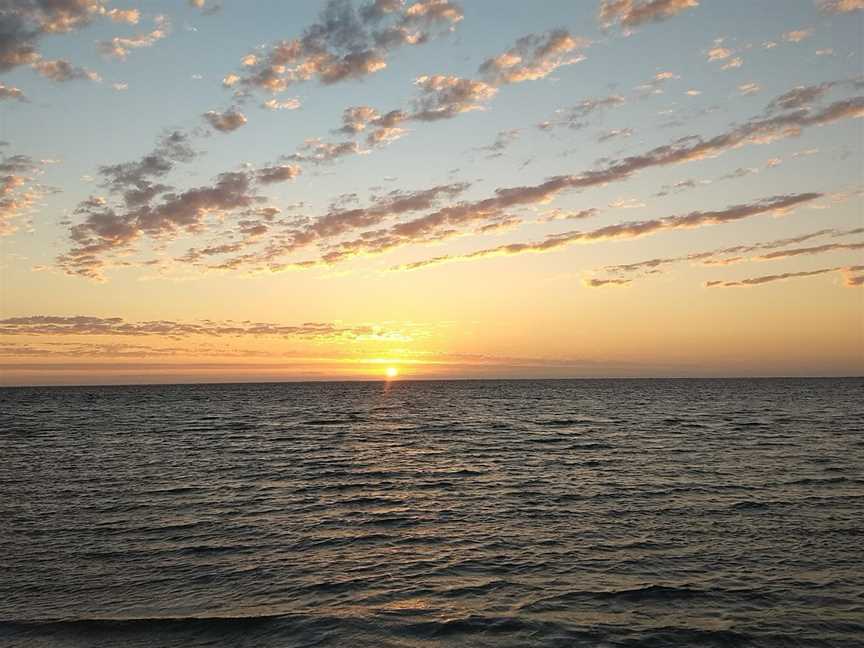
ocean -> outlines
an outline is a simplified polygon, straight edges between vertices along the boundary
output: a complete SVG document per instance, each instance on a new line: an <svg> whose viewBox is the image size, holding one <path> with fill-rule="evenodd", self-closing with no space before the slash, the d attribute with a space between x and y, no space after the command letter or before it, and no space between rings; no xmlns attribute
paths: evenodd
<svg viewBox="0 0 864 648"><path fill-rule="evenodd" d="M863 646L864 623L864 379L689 379L315 383L30 388L0 389L0 646L66 647L252 646L256 647L577 646Z"/></svg>

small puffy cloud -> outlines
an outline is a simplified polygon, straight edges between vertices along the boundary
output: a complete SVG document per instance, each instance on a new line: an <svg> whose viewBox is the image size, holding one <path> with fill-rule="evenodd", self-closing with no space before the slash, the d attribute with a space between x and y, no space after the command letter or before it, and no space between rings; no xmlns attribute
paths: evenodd
<svg viewBox="0 0 864 648"><path fill-rule="evenodd" d="M710 62L728 59L732 56L733 50L720 46L718 46L713 48L708 51L708 61Z"/></svg>
<svg viewBox="0 0 864 648"><path fill-rule="evenodd" d="M137 9L123 9L113 8L106 11L105 15L110 18L114 22L132 24L138 24L140 17L140 11Z"/></svg>
<svg viewBox="0 0 864 648"><path fill-rule="evenodd" d="M101 77L96 73L81 67L76 67L66 60L60 59L51 60L41 59L31 65L42 76L56 82L63 82L75 80L81 80L100 81Z"/></svg>
<svg viewBox="0 0 864 648"><path fill-rule="evenodd" d="M273 111L284 110L293 110L297 109L301 106L301 102L297 99L291 99L280 101L274 98L265 101L262 105L265 109Z"/></svg>
<svg viewBox="0 0 864 648"><path fill-rule="evenodd" d="M680 79L680 76L670 71L662 71L655 74L653 78L649 81L636 87L637 90L644 95L655 95L663 93L663 87L668 81Z"/></svg>
<svg viewBox="0 0 864 648"><path fill-rule="evenodd" d="M300 167L296 165L279 165L258 169L255 174L256 180L262 184L270 184L292 180L302 173Z"/></svg>
<svg viewBox="0 0 864 648"><path fill-rule="evenodd" d="M698 0L602 0L599 8L598 19L602 26L606 28L617 25L626 31L648 23L664 21L698 5Z"/></svg>
<svg viewBox="0 0 864 648"><path fill-rule="evenodd" d="M577 50L585 47L590 43L585 39L575 37L563 29L556 29L543 34L530 34L519 39L513 47L502 54L487 60L480 66L479 73L490 83L496 85L518 83L525 81L541 79L546 77L561 66L570 65L584 60L584 56L573 54Z"/></svg>
<svg viewBox="0 0 864 648"><path fill-rule="evenodd" d="M333 143L325 142L317 138L311 138L306 140L297 153L290 155L287 159L298 162L309 162L315 164L324 164L332 162L337 159L342 157L359 154L363 152L357 142L349 141L338 143Z"/></svg>
<svg viewBox="0 0 864 648"><path fill-rule="evenodd" d="M783 33L782 36L783 40L795 43L800 42L809 38L812 34L813 29L804 29L800 30L794 30Z"/></svg>
<svg viewBox="0 0 864 648"><path fill-rule="evenodd" d="M128 88L128 83L122 82L112 83L112 88L116 91L126 91Z"/></svg>
<svg viewBox="0 0 864 648"><path fill-rule="evenodd" d="M559 208L555 208L544 211L541 220L543 222L574 220L580 220L597 216L600 212L595 208L590 208L582 210L567 210Z"/></svg>
<svg viewBox="0 0 864 648"><path fill-rule="evenodd" d="M0 83L0 101L9 100L16 100L26 102L27 99L23 91L16 87L12 86L8 86Z"/></svg>
<svg viewBox="0 0 864 648"><path fill-rule="evenodd" d="M725 62L720 68L724 70L740 68L743 64L743 59L740 57L735 57Z"/></svg>
<svg viewBox="0 0 864 648"><path fill-rule="evenodd" d="M608 204L608 207L614 209L637 209L646 207L646 203L634 198L620 198Z"/></svg>
<svg viewBox="0 0 864 648"><path fill-rule="evenodd" d="M45 162L34 160L27 155L0 155L0 236L7 236L17 231L19 218L30 211L40 194L39 190L34 184L36 176Z"/></svg>
<svg viewBox="0 0 864 648"><path fill-rule="evenodd" d="M738 90L740 94L745 95L749 95L757 93L761 90L761 86L758 83L750 83L742 84L738 86Z"/></svg>
<svg viewBox="0 0 864 648"><path fill-rule="evenodd" d="M115 37L108 41L100 41L97 45L100 52L106 56L121 60L125 60L132 49L145 48L153 46L156 42L166 37L170 29L170 21L164 16L160 15L155 17L155 27L152 31L140 34L130 37Z"/></svg>
<svg viewBox="0 0 864 648"><path fill-rule="evenodd" d="M481 81L452 76L440 75L424 76L418 78L414 83L421 91L420 97L415 102L415 112L411 115L412 119L422 121L434 121L451 118L458 114L466 112L484 109L484 104L497 93L497 89L493 86Z"/></svg>
<svg viewBox="0 0 864 648"><path fill-rule="evenodd" d="M237 110L232 108L225 112L209 111L201 116L216 130L227 133L235 131L247 123L247 119L242 113Z"/></svg>
<svg viewBox="0 0 864 648"><path fill-rule="evenodd" d="M864 0L817 0L817 5L824 13L846 13L864 10Z"/></svg>

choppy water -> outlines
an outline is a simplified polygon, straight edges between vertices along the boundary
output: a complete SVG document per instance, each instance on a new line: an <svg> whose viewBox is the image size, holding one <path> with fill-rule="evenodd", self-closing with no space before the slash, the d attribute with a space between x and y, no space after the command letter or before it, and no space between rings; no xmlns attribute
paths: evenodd
<svg viewBox="0 0 864 648"><path fill-rule="evenodd" d="M0 643L5 646L690 646L861 646L864 639L864 379L841 380L521 381L354 383L5 389L0 395Z"/></svg>

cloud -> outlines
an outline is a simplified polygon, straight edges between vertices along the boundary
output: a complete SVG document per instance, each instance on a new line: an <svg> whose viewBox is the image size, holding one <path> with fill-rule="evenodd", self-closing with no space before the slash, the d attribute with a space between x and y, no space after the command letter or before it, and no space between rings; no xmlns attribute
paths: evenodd
<svg viewBox="0 0 864 648"><path fill-rule="evenodd" d="M594 288L612 286L621 286L629 284L633 281L632 280L619 278L605 279L590 278L583 280L583 284L588 287Z"/></svg>
<svg viewBox="0 0 864 648"><path fill-rule="evenodd" d="M216 111L209 111L201 116L209 123L212 128L224 133L232 132L238 129L247 123L247 118L240 112L233 108L221 113Z"/></svg>
<svg viewBox="0 0 864 648"><path fill-rule="evenodd" d="M364 152L356 142L352 141L348 141L334 144L325 142L316 138L306 140L304 144L300 147L300 152L287 156L287 160L298 162L307 162L315 164L324 164L332 162L339 158Z"/></svg>
<svg viewBox="0 0 864 648"><path fill-rule="evenodd" d="M864 249L864 242L845 244L840 243L790 249L788 250L780 250L756 257L757 260L771 260L798 256L807 255L813 255L840 250L857 250Z"/></svg>
<svg viewBox="0 0 864 648"><path fill-rule="evenodd" d="M660 197L664 197L668 195L679 193L686 190L695 188L700 184L710 184L711 180L703 180L699 181L692 179L687 179L671 184L673 185L663 185L660 191L653 195Z"/></svg>
<svg viewBox="0 0 864 648"><path fill-rule="evenodd" d="M829 236L836 238L864 233L864 228L856 228L848 230L824 229L797 236L764 242L722 248L676 256L655 258L631 263L606 266L603 271L614 274L626 273L631 274L637 273L652 274L658 272L657 268L680 263L697 263L708 266L725 266L740 263L748 260L747 254L786 247L816 238ZM856 243L851 246L841 244L835 248L834 243L816 248L805 248L805 252L786 254L782 252L753 257L752 260L769 260L802 254L816 254L837 249L858 249Z"/></svg>
<svg viewBox="0 0 864 648"><path fill-rule="evenodd" d="M658 73L649 81L636 87L636 90L640 92L643 97L647 95L656 95L663 94L663 87L668 81L680 79L680 76L668 71L663 71Z"/></svg>
<svg viewBox="0 0 864 648"><path fill-rule="evenodd" d="M614 139L631 137L634 131L632 128L619 128L617 129L610 129L605 131L598 135L597 139L598 143L603 143Z"/></svg>
<svg viewBox="0 0 864 648"><path fill-rule="evenodd" d="M74 80L82 80L101 81L99 74L81 67L74 66L69 62L62 59L51 60L43 59L39 59L32 64L32 68L42 76L56 82L64 82Z"/></svg>
<svg viewBox="0 0 864 648"><path fill-rule="evenodd" d="M808 86L798 86L775 98L768 106L767 112L777 112L790 110L809 109L815 101L822 99L828 92L828 91L839 83L834 81Z"/></svg>
<svg viewBox="0 0 864 648"><path fill-rule="evenodd" d="M824 13L848 13L850 12L864 10L864 0L817 0L817 5Z"/></svg>
<svg viewBox="0 0 864 648"><path fill-rule="evenodd" d="M257 170L255 175L258 182L264 184L270 184L292 180L300 175L301 171L300 167L296 165L280 165L276 166L266 167Z"/></svg>
<svg viewBox="0 0 864 648"><path fill-rule="evenodd" d="M381 253L406 244L437 241L461 234L464 227L473 228L512 217L511 209L548 203L565 190L578 190L623 181L649 168L673 165L714 157L746 145L761 144L799 135L804 129L864 115L864 97L855 97L835 102L819 109L799 109L777 114L760 115L708 139L697 135L681 138L638 155L603 162L600 166L576 175L556 176L536 185L498 188L491 197L441 206L423 215L383 228L362 233L346 240L332 242L332 238L381 224L395 213L389 210L361 209L347 216L343 213L329 214L308 226L294 228L274 236L264 250L254 250L222 263L225 268L254 267L262 268L307 267L338 262L357 255ZM342 154L356 154L360 148L355 141L332 145L311 139L306 151L284 158L289 162L310 161L320 163ZM89 247L99 241L74 246L77 256L90 255L100 262L105 261L102 257L128 244L122 237L115 241L109 235L104 246ZM281 257L313 244L323 248L318 259L282 263ZM140 225L137 218L128 214L121 219L122 224L132 222L134 237L149 229ZM203 216L210 212L206 208L201 216L190 220L191 229L204 227ZM95 217L89 224L97 228L100 222ZM99 217L113 224L110 214ZM558 244L554 242L542 242L543 247ZM244 193L248 200L253 201L256 196ZM649 229L657 224L646 223L642 226ZM667 228L668 222L662 221L660 228Z"/></svg>
<svg viewBox="0 0 864 648"><path fill-rule="evenodd" d="M293 110L297 109L301 106L301 102L297 99L290 99L283 101L276 100L275 97L262 102L262 107L268 110L274 111L281 110Z"/></svg>
<svg viewBox="0 0 864 648"><path fill-rule="evenodd" d="M512 255L532 252L537 253L546 252L579 243L589 243L638 238L669 230L680 229L691 229L705 226L730 223L757 215L785 213L797 206L820 198L823 194L808 193L776 196L751 203L735 205L722 210L704 212L696 211L684 215L639 221L629 221L584 232L578 231L552 235L542 240L523 243L514 243L480 250L460 256L442 256L407 264L395 269L410 270L449 261L478 259L493 256Z"/></svg>
<svg viewBox="0 0 864 648"><path fill-rule="evenodd" d="M376 109L368 106L355 106L344 109L342 119L344 125L336 131L338 132L350 135L354 135L364 131L371 122L381 116Z"/></svg>
<svg viewBox="0 0 864 648"><path fill-rule="evenodd" d="M738 86L739 93L743 95L749 95L757 93L761 91L761 87L758 83L754 83L750 83L742 84Z"/></svg>
<svg viewBox="0 0 864 648"><path fill-rule="evenodd" d="M585 39L574 37L566 29L555 29L542 34L531 34L520 38L513 47L502 54L486 60L479 68L478 72L492 85L508 84L545 78L560 67L577 63L584 60L584 56L571 54L576 50L587 47L590 43Z"/></svg>
<svg viewBox="0 0 864 648"><path fill-rule="evenodd" d="M606 28L617 25L625 31L648 23L663 21L675 16L684 11L698 6L698 0L602 0L599 8L598 19L602 26Z"/></svg>
<svg viewBox="0 0 864 648"><path fill-rule="evenodd" d="M545 222L567 220L580 220L596 216L600 213L596 208L592 208L580 210L566 210L558 208L554 208L545 211L540 221Z"/></svg>
<svg viewBox="0 0 864 648"><path fill-rule="evenodd" d="M358 12L349 0L329 0L317 22L306 28L301 37L276 43L268 51L244 57L245 65L240 73L229 75L232 85L238 83L246 88L278 93L295 84L315 79L324 84L332 84L351 79L359 79L386 68L388 54L399 47L424 44L437 32L450 29L463 18L462 10L456 4L447 0L421 0L409 5L389 0L376 1L365 5Z"/></svg>
<svg viewBox="0 0 864 648"><path fill-rule="evenodd" d="M431 214L392 227L373 236L366 236L337 244L321 257L324 262L333 263L358 254L383 252L408 243L427 242L447 237L457 225L501 217L501 211L517 205L538 204L550 201L561 191L587 188L624 180L648 168L671 165L718 156L730 150L751 144L763 144L799 134L806 127L822 125L843 119L864 116L864 96L834 102L821 110L813 112L800 110L768 117L757 117L713 138L705 139L699 136L682 137L670 145L660 146L645 153L610 162L604 167L578 175L557 176L535 186L498 189L493 198L443 208Z"/></svg>
<svg viewBox="0 0 864 648"><path fill-rule="evenodd" d="M619 95L612 95L605 97L585 99L570 107L556 111L556 117L536 125L540 130L550 130L557 127L564 127L576 130L587 126L586 120L591 114L604 111L609 108L620 106L625 103L624 97Z"/></svg>
<svg viewBox="0 0 864 648"><path fill-rule="evenodd" d="M384 326L367 324L352 326L313 322L294 325L264 322L236 321L214 321L210 320L187 322L171 320L129 321L119 317L69 316L53 316L39 315L0 319L0 335L37 337L46 336L101 336L169 338L174 339L231 337L272 337L329 340L396 340L403 341L411 339L410 330L389 330Z"/></svg>
<svg viewBox="0 0 864 648"><path fill-rule="evenodd" d="M39 41L44 35L71 32L87 25L97 16L106 12L102 3L95 0L18 0L7 1L0 4L0 72L5 72L22 65L32 65L41 59L38 49Z"/></svg>
<svg viewBox="0 0 864 648"><path fill-rule="evenodd" d="M439 75L425 76L419 77L414 83L420 90L420 96L415 101L415 112L411 115L411 119L419 121L434 121L451 118L461 113L484 109L483 104L494 96L497 92L496 88L484 82L453 76Z"/></svg>
<svg viewBox="0 0 864 648"><path fill-rule="evenodd" d="M92 198L80 203L75 213L85 219L70 228L71 249L57 258L58 266L68 274L103 280L103 270L107 263L106 256L129 248L142 236L163 240L173 238L180 232L196 232L202 230L207 216L252 207L259 200L252 187L256 179L252 172L227 172L219 175L212 185L190 189L180 193L166 193L156 205L148 202L123 210L109 206L104 199Z"/></svg>
<svg viewBox="0 0 864 648"><path fill-rule="evenodd" d="M136 9L121 9L114 8L107 10L104 14L114 22L132 24L138 24L140 17L140 11Z"/></svg>
<svg viewBox="0 0 864 648"><path fill-rule="evenodd" d="M97 43L97 47L103 55L120 60L125 60L131 50L135 49L151 47L158 41L164 38L168 35L170 28L170 22L167 17L159 15L154 18L155 26L152 31L140 34L130 37L115 37L108 41L101 41Z"/></svg>
<svg viewBox="0 0 864 648"><path fill-rule="evenodd" d="M26 102L28 101L23 91L16 87L12 86L7 86L1 83L0 84L0 101L9 100L17 100L22 102Z"/></svg>
<svg viewBox="0 0 864 648"><path fill-rule="evenodd" d="M778 274L757 276L735 281L709 281L705 283L705 287L751 287L790 279L816 276L835 272L839 272L845 275L847 286L852 287L864 284L864 275L855 277L855 273L864 271L864 265L857 266L845 266L825 268L808 271L789 272Z"/></svg>
<svg viewBox="0 0 864 648"><path fill-rule="evenodd" d="M797 43L807 39L812 35L812 29L804 29L800 30L794 30L783 33L782 36L783 40L790 42Z"/></svg>
<svg viewBox="0 0 864 648"><path fill-rule="evenodd" d="M176 163L187 163L192 161L196 155L189 142L189 136L181 131L172 131L161 137L152 151L136 161L100 166L99 173L103 179L103 185L112 193L122 195L127 207L135 207L148 202L159 194L170 190L172 188L152 181L165 176L175 168Z"/></svg>
<svg viewBox="0 0 864 648"><path fill-rule="evenodd" d="M0 236L7 236L17 231L18 227L16 220L33 206L38 195L38 191L32 184L35 176L39 169L40 163L25 155L12 155L10 156L0 156Z"/></svg>
<svg viewBox="0 0 864 648"><path fill-rule="evenodd" d="M486 152L485 158L490 159L500 157L507 148L521 136L521 129L511 129L499 131L494 141L490 144L486 146L480 147L477 150Z"/></svg>

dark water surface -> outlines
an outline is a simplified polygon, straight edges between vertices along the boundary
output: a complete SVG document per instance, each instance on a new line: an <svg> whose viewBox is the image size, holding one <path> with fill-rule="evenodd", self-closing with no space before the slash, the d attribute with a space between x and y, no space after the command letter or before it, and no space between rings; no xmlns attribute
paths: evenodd
<svg viewBox="0 0 864 648"><path fill-rule="evenodd" d="M0 399L0 645L7 646L635 646L863 646L864 632L864 379L827 380L485 381L3 389Z"/></svg>

